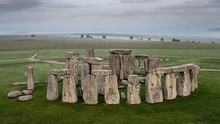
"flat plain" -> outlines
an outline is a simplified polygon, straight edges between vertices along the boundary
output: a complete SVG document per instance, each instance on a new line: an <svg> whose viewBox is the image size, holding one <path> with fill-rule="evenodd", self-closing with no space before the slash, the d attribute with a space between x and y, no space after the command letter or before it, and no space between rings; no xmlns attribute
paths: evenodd
<svg viewBox="0 0 220 124"><path fill-rule="evenodd" d="M107 66L108 64L109 49L116 48L123 48L132 49L132 54L146 54L150 56L170 60L165 63L165 67L190 63L194 63L200 66L201 69L211 69L220 70L220 44L202 43L190 43L182 42L178 43L166 42L161 42L157 41L153 42L148 41L126 40L94 39L86 39L66 37L49 37L43 36L32 38L28 36L0 36L0 119L2 124L9 123L79 123L136 123L216 123L220 123L220 72L201 71L198 76L199 84L198 90L188 97L178 97L177 99L156 104L149 104L144 101L144 85L141 86L141 97L142 103L139 105L130 105L126 104L126 100L122 99L120 105L113 106L105 105L103 96L99 96L99 103L96 105L85 105L81 96L76 104L70 104L62 103L60 97L58 101L51 102L46 99L47 75L50 70L64 68L64 65L60 64L52 64L41 62L31 62L26 59L38 53L37 59L46 60L55 60L61 62L65 61L64 53L67 51L75 51L80 53L79 63L81 63L81 57L85 56L86 48L90 47L95 49L95 56L104 58L104 62ZM13 82L24 81L24 74L28 66L34 66L34 76L35 80L41 82L35 85L35 89L33 94L34 98L33 100L26 102L20 102L16 99L11 99L7 98L7 93L14 90L22 90L26 88L26 86L12 86ZM60 81L59 85L61 97L62 84ZM120 92L126 92L126 88L125 90L120 90ZM79 66L79 74L81 69ZM144 75L143 70L141 75Z"/></svg>

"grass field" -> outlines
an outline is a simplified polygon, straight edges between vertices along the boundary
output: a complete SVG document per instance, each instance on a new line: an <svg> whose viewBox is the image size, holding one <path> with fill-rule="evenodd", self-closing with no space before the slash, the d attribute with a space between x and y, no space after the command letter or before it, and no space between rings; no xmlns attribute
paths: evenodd
<svg viewBox="0 0 220 124"><path fill-rule="evenodd" d="M46 99L46 89L47 75L50 69L58 68L56 69L63 68L64 65L51 64L40 62L30 62L25 59L32 56L33 54L38 53L37 59L48 60L55 60L63 62L65 61L64 56L64 51L76 51L80 53L80 57L85 56L85 49L89 47L95 48L95 52L96 56L101 57L105 59L105 64L108 64L108 52L110 48L128 48L132 49L132 54L147 54L153 57L157 57L165 59L169 58L169 62L165 63L165 66L169 66L190 63L194 63L205 69L216 69L220 70L220 44L200 43L181 43L159 42L135 41L119 41L115 40L66 38L42 37L32 38L21 36L11 37L1 36L0 39L0 120L2 124L9 123L19 123L23 124L28 123L88 123L88 124L95 123L139 123L211 123L220 123L220 72L200 72L198 78L200 84L198 90L190 96L176 99L157 104L149 104L144 102L144 84L141 88L141 94L142 104L138 105L127 105L126 100L122 99L120 105L112 106L103 105L104 101L103 96L99 96L99 101L98 105L85 105L81 96L76 104L70 104L62 103L60 98L56 102L51 102ZM24 74L28 66L34 66L34 79L43 83L35 84L35 89L33 94L34 98L33 100L26 102L20 102L15 99L7 99L7 92L14 90L22 90L26 88L25 86L12 86L13 82L18 81L24 81ZM62 88L62 84L60 83L60 89ZM123 92L127 90L119 90Z"/></svg>

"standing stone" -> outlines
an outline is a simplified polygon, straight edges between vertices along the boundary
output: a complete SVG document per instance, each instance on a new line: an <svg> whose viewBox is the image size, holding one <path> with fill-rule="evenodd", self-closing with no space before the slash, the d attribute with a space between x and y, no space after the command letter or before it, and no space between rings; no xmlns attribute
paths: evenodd
<svg viewBox="0 0 220 124"><path fill-rule="evenodd" d="M92 48L88 48L86 51L86 57L95 57L94 53L94 49Z"/></svg>
<svg viewBox="0 0 220 124"><path fill-rule="evenodd" d="M52 101L57 99L58 97L58 85L57 76L52 74L49 74L48 77L47 93L47 99Z"/></svg>
<svg viewBox="0 0 220 124"><path fill-rule="evenodd" d="M134 74L139 74L140 72L140 60L136 58L133 58L132 61L132 70Z"/></svg>
<svg viewBox="0 0 220 124"><path fill-rule="evenodd" d="M122 64L123 75L123 79L128 79L128 77L131 73L132 75L132 55L124 55L122 56L122 60L123 66Z"/></svg>
<svg viewBox="0 0 220 124"><path fill-rule="evenodd" d="M148 61L148 74L152 69L161 68L163 67L163 60L162 59L154 58L149 58Z"/></svg>
<svg viewBox="0 0 220 124"><path fill-rule="evenodd" d="M176 74L174 73L169 73L164 75L165 79L164 86L164 99L168 100L175 99L177 97L176 82L177 84Z"/></svg>
<svg viewBox="0 0 220 124"><path fill-rule="evenodd" d="M62 97L62 101L68 103L76 103L77 101L77 94L75 81L73 76L71 75L64 75L63 82L63 86Z"/></svg>
<svg viewBox="0 0 220 124"><path fill-rule="evenodd" d="M147 58L145 59L144 60L144 68L146 75L148 72L148 66L149 62L148 64L148 58Z"/></svg>
<svg viewBox="0 0 220 124"><path fill-rule="evenodd" d="M109 75L111 76L106 76L105 79L105 100L106 104L119 104L120 102L120 97L118 89L117 76L115 75Z"/></svg>
<svg viewBox="0 0 220 124"><path fill-rule="evenodd" d="M33 72L33 67L29 66L27 72L27 89L29 90L33 90L34 89L34 85Z"/></svg>
<svg viewBox="0 0 220 124"><path fill-rule="evenodd" d="M109 64L111 71L112 69L112 74L117 76L119 79L120 75L120 71L121 67L120 56L116 54L110 54L109 57Z"/></svg>
<svg viewBox="0 0 220 124"><path fill-rule="evenodd" d="M161 75L153 74L149 73L146 78L146 89L145 100L149 103L154 103L163 102L163 95L162 90L161 79Z"/></svg>
<svg viewBox="0 0 220 124"><path fill-rule="evenodd" d="M82 85L83 87L83 81L86 76L91 74L91 65L88 63L84 63L82 64L81 73L81 85L82 89L83 89Z"/></svg>
<svg viewBox="0 0 220 124"><path fill-rule="evenodd" d="M141 103L140 94L140 85L139 80L137 75L129 75L128 79L128 83L127 96L127 103L130 104L139 104Z"/></svg>
<svg viewBox="0 0 220 124"><path fill-rule="evenodd" d="M196 68L194 68L189 71L190 75L191 85L191 92L193 92L197 89L198 85L197 78L198 69Z"/></svg>
<svg viewBox="0 0 220 124"><path fill-rule="evenodd" d="M66 60L65 69L69 69L74 77L74 79L77 86L78 82L78 59L79 53L71 52L66 52L65 57L66 55Z"/></svg>
<svg viewBox="0 0 220 124"><path fill-rule="evenodd" d="M96 81L98 84L97 89L98 87L98 94L103 95L104 95L104 90L105 80L105 76L101 75L97 75L96 77ZM92 65L92 70L102 70L104 67L104 63L103 62L99 65Z"/></svg>
<svg viewBox="0 0 220 124"><path fill-rule="evenodd" d="M97 83L95 77L96 76L91 75L87 75L83 81L83 98L86 104L97 104L98 102L98 96L97 87Z"/></svg>
<svg viewBox="0 0 220 124"><path fill-rule="evenodd" d="M188 70L185 71L181 73L180 73L178 85L178 96L187 96L191 94L191 86L190 75Z"/></svg>

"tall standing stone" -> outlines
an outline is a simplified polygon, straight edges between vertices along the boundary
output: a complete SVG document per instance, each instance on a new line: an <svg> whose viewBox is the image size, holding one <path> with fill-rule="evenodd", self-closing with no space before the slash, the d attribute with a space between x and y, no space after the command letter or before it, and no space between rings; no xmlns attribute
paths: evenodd
<svg viewBox="0 0 220 124"><path fill-rule="evenodd" d="M49 73L48 77L47 92L47 99L52 101L57 99L58 97L58 85L57 76Z"/></svg>
<svg viewBox="0 0 220 124"><path fill-rule="evenodd" d="M161 75L155 74L153 74L149 73L146 78L146 89L145 100L149 103L154 103L163 102L163 95L162 90L161 79Z"/></svg>
<svg viewBox="0 0 220 124"><path fill-rule="evenodd" d="M132 61L132 70L134 74L139 74L140 72L140 60L136 58L133 58Z"/></svg>
<svg viewBox="0 0 220 124"><path fill-rule="evenodd" d="M194 68L189 71L190 72L191 86L191 92L193 92L197 89L198 85L197 78L198 69L196 68Z"/></svg>
<svg viewBox="0 0 220 124"><path fill-rule="evenodd" d="M104 95L104 90L105 80L105 76L101 75L97 75L96 77L96 81L98 85L97 87L98 89L98 94L103 95ZM102 70L104 68L104 64L99 64L101 65L92 65L92 70Z"/></svg>
<svg viewBox="0 0 220 124"><path fill-rule="evenodd" d="M177 96L177 92L176 87L177 89L176 84L177 83L176 74L174 73L168 73L164 75L165 80L164 85L164 99L168 100L175 99Z"/></svg>
<svg viewBox="0 0 220 124"><path fill-rule="evenodd" d="M95 57L94 50L93 48L88 48L86 51L86 57Z"/></svg>
<svg viewBox="0 0 220 124"><path fill-rule="evenodd" d="M154 58L148 58L148 74L152 69L161 68L163 67L163 60L162 59Z"/></svg>
<svg viewBox="0 0 220 124"><path fill-rule="evenodd" d="M71 75L64 75L63 82L63 86L62 97L62 101L68 103L76 103L77 101L77 93L75 81L73 76Z"/></svg>
<svg viewBox="0 0 220 124"><path fill-rule="evenodd" d="M91 74L91 70L90 72L91 68L91 65L88 63L84 63L82 64L81 73L81 85L82 89L83 89L82 85L83 87L83 81L86 76Z"/></svg>
<svg viewBox="0 0 220 124"><path fill-rule="evenodd" d="M118 89L117 76L115 75L109 75L111 76L106 76L105 79L105 100L106 104L119 104L120 102L120 97Z"/></svg>
<svg viewBox="0 0 220 124"><path fill-rule="evenodd" d="M130 54L128 55L124 55L122 56L122 60L123 66L122 64L123 75L123 79L128 79L128 75L132 74L132 55Z"/></svg>
<svg viewBox="0 0 220 124"><path fill-rule="evenodd" d="M129 75L128 80L127 95L127 103L130 104L139 104L141 103L140 92L140 85L139 80L137 75Z"/></svg>
<svg viewBox="0 0 220 124"><path fill-rule="evenodd" d="M97 83L95 77L96 76L91 75L87 75L83 81L83 98L86 104L97 104L98 102L98 96L97 87Z"/></svg>
<svg viewBox="0 0 220 124"><path fill-rule="evenodd" d="M33 90L34 89L34 85L33 72L33 67L29 66L27 72L27 89L29 90Z"/></svg>
<svg viewBox="0 0 220 124"><path fill-rule="evenodd" d="M187 96L191 94L191 84L190 75L188 70L185 71L180 73L178 85L178 96Z"/></svg>
<svg viewBox="0 0 220 124"><path fill-rule="evenodd" d="M65 53L66 59L65 69L69 69L74 77L75 83L77 86L78 82L78 59L79 53L73 52L67 52Z"/></svg>
<svg viewBox="0 0 220 124"><path fill-rule="evenodd" d="M113 74L117 76L119 79L120 75L120 71L121 67L120 56L116 54L110 54L109 57L109 63L110 69L111 69Z"/></svg>

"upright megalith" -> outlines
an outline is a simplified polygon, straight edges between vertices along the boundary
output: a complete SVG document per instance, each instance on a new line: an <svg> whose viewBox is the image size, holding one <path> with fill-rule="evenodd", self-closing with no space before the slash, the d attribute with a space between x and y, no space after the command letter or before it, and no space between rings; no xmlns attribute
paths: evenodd
<svg viewBox="0 0 220 124"><path fill-rule="evenodd" d="M145 81L146 85L145 83L146 89L145 100L149 103L154 103L163 102L162 84L161 83L161 75L159 74L155 74L149 73L146 78L146 83Z"/></svg>
<svg viewBox="0 0 220 124"><path fill-rule="evenodd" d="M197 75L199 71L199 69L198 68L194 68L190 70L189 70L191 82L191 92L194 92L198 87Z"/></svg>
<svg viewBox="0 0 220 124"><path fill-rule="evenodd" d="M69 69L71 72L74 78L76 86L78 83L78 61L79 53L73 52L66 52L65 55L66 58L65 69Z"/></svg>
<svg viewBox="0 0 220 124"><path fill-rule="evenodd" d="M177 81L176 74L174 73L166 73L168 74L164 74L164 87L163 92L164 90L163 94L164 92L164 99L168 100L175 99L177 96L177 92L176 87L177 87L176 83L177 85Z"/></svg>
<svg viewBox="0 0 220 124"><path fill-rule="evenodd" d="M139 104L141 103L140 92L140 85L138 77L138 75L129 75L128 80L127 95L127 103L130 104Z"/></svg>
<svg viewBox="0 0 220 124"><path fill-rule="evenodd" d="M62 101L68 103L76 103L77 101L77 93L76 86L75 82L74 77L73 75L64 75L63 82L63 86L62 97Z"/></svg>
<svg viewBox="0 0 220 124"><path fill-rule="evenodd" d="M33 71L33 67L29 66L27 72L27 89L29 90L33 90L34 88L34 84Z"/></svg>
<svg viewBox="0 0 220 124"><path fill-rule="evenodd" d="M112 49L108 52L110 53L109 60L109 64L110 68L117 77L122 80L124 79L128 79L128 75L132 74L132 63L133 59L131 55L132 50L128 49Z"/></svg>
<svg viewBox="0 0 220 124"><path fill-rule="evenodd" d="M139 74L140 72L141 60L144 60L144 69L146 73L148 69L148 61L149 55L143 54L137 54L139 55L135 55L133 64L134 68L133 66L133 71L135 74Z"/></svg>
<svg viewBox="0 0 220 124"><path fill-rule="evenodd" d="M97 86L97 82L95 78L96 77L92 75L88 75L84 78L83 83L84 81L83 86L83 98L86 104L97 104L98 102L98 95Z"/></svg>
<svg viewBox="0 0 220 124"><path fill-rule="evenodd" d="M93 48L88 48L86 51L86 57L95 57L94 50Z"/></svg>
<svg viewBox="0 0 220 124"><path fill-rule="evenodd" d="M190 75L188 70L185 71L180 73L179 79L178 82L178 96L187 96L191 94L191 87L192 85L191 84Z"/></svg>
<svg viewBox="0 0 220 124"><path fill-rule="evenodd" d="M148 74L151 70L158 68L162 68L163 66L163 60L158 58L148 58L147 61L148 64L146 65L148 66L146 71L147 71Z"/></svg>
<svg viewBox="0 0 220 124"><path fill-rule="evenodd" d="M117 76L115 75L108 75L110 76L106 76L105 79L105 100L106 104L120 104L120 97L119 93L118 88Z"/></svg>
<svg viewBox="0 0 220 124"><path fill-rule="evenodd" d="M55 100L58 98L58 84L57 75L56 75L49 73L48 75L48 79L47 92L47 96L46 96L48 100L54 101Z"/></svg>

